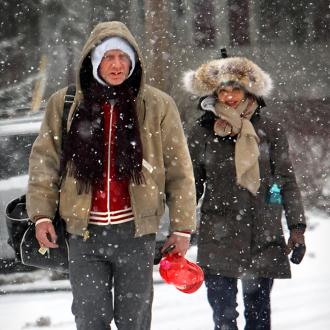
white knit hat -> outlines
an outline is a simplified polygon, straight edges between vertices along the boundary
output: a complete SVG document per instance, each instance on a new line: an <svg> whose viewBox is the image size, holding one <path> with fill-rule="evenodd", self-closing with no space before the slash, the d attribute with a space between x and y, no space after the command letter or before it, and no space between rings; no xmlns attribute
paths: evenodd
<svg viewBox="0 0 330 330"><path fill-rule="evenodd" d="M93 67L93 75L96 80L103 85L107 85L104 80L100 78L98 72L98 68L103 58L105 53L110 50L120 50L129 56L131 63L131 69L127 78L130 77L134 70L135 66L135 53L133 48L127 41L120 37L111 37L106 39L100 44L93 49L91 55L91 60Z"/></svg>

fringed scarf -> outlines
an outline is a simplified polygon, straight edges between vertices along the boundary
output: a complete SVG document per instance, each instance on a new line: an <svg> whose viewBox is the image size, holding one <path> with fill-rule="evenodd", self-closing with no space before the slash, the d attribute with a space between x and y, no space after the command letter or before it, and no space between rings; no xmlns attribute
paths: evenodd
<svg viewBox="0 0 330 330"><path fill-rule="evenodd" d="M214 131L216 135L223 136L237 136L235 148L235 162L237 181L238 184L247 189L255 196L260 186L259 153L259 139L250 120L252 116L258 107L258 105L256 101L249 99L242 103L235 109L221 103L217 103L215 106L215 112L220 118L215 121L214 126Z"/></svg>
<svg viewBox="0 0 330 330"><path fill-rule="evenodd" d="M61 174L67 171L68 175L73 176L77 181L77 189L79 194L86 193L90 190L92 186L103 187L104 159L104 142L103 138L104 130L104 114L102 109L102 105L111 100L116 99L116 106L119 107L119 113L116 130L115 167L115 175L117 180L122 180L127 179L139 184L143 182L142 168L143 152L136 110L136 96L133 89L125 84L108 87L93 81L88 89L83 102L81 102L74 113L70 129L67 135L67 139L64 144L61 162Z"/></svg>

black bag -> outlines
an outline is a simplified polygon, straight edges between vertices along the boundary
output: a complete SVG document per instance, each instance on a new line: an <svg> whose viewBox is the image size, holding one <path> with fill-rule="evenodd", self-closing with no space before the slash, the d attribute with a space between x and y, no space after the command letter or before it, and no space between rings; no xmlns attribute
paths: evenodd
<svg viewBox="0 0 330 330"><path fill-rule="evenodd" d="M20 250L20 244L23 236L25 232L28 227L28 223L29 219L27 214L25 202L25 195L15 199L8 204L5 211L6 217L6 222L8 233L9 238L8 239L8 244L14 249L16 258L19 261L21 261Z"/></svg>
<svg viewBox="0 0 330 330"><path fill-rule="evenodd" d="M11 201L6 208L6 222L9 236L8 243L15 250L16 259L25 265L44 269L60 271L61 272L68 272L68 244L66 238L65 222L56 213L53 223L57 236L57 240L58 248L49 249L44 255L38 252L40 247L35 235L35 226L29 218L27 214L26 205L26 196L24 195ZM69 111L75 95L75 85L70 85L65 96L62 120L62 147L66 136L66 127Z"/></svg>
<svg viewBox="0 0 330 330"><path fill-rule="evenodd" d="M68 245L66 237L65 225L63 220L57 214L53 222L54 227L57 235L57 240L58 248L50 248L44 255L38 252L40 247L35 235L35 225L30 220L27 215L26 206L26 197L24 195L15 199L8 204L6 208L6 220L10 238L8 242L15 250L17 259L24 265L50 270L62 272L68 272Z"/></svg>

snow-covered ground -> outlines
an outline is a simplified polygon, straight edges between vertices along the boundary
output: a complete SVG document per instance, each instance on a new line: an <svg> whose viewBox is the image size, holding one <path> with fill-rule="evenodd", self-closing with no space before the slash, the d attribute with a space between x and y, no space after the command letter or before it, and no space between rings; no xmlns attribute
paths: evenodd
<svg viewBox="0 0 330 330"><path fill-rule="evenodd" d="M325 330L330 329L330 306L329 302L330 290L330 270L329 263L330 239L330 221L323 215L314 213L309 215L309 229L306 235L306 240L308 251L301 265L292 265L293 278L289 280L276 280L272 294L272 330ZM69 288L68 281L51 281L42 278L32 283L18 284L8 284L0 286L0 291L8 293L0 295L0 328L4 330L41 330L75 330L74 320L70 310L72 296ZM157 270L155 270L155 293L154 297L152 329L159 330L213 330L211 310L206 299L206 291L204 286L193 294L187 295L166 284L162 284ZM240 297L238 309L240 313L239 322L239 328L243 330L244 322L242 315L242 302ZM36 289L53 289L57 287L63 289L53 292L33 293L29 292ZM193 260L196 252L194 247L189 251L189 258ZM43 273L36 273L34 277L41 276Z"/></svg>

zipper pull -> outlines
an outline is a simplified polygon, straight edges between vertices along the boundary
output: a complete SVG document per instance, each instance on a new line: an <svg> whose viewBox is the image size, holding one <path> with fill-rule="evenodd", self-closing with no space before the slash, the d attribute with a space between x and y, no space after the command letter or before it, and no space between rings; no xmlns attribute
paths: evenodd
<svg viewBox="0 0 330 330"><path fill-rule="evenodd" d="M90 232L88 230L84 230L83 233L83 241L87 241L90 237Z"/></svg>

